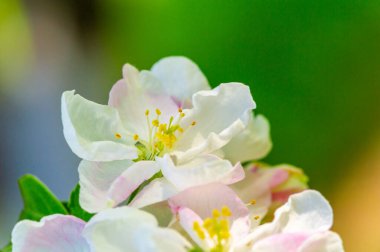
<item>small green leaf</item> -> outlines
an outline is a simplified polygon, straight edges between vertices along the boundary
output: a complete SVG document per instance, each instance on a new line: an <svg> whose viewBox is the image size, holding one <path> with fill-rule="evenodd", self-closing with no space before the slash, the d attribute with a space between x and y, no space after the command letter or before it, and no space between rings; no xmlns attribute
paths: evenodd
<svg viewBox="0 0 380 252"><path fill-rule="evenodd" d="M32 175L26 174L18 180L19 187L24 204L24 208L20 215L20 220L24 219L28 219L38 221L43 217L48 215L55 214L68 214L64 206L48 188L47 186L42 183L39 179Z"/></svg>
<svg viewBox="0 0 380 252"><path fill-rule="evenodd" d="M94 214L89 213L82 208L79 203L79 200L80 186L78 183L72 192L71 191L70 199L67 206L71 215L73 215L85 221L88 221Z"/></svg>
<svg viewBox="0 0 380 252"><path fill-rule="evenodd" d="M5 246L5 247L0 250L0 252L12 252L12 245L10 242L9 244Z"/></svg>

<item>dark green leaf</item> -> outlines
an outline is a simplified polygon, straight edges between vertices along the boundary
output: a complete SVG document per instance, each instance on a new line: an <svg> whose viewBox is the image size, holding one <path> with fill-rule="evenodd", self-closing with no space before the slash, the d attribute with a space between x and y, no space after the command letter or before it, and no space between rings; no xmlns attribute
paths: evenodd
<svg viewBox="0 0 380 252"><path fill-rule="evenodd" d="M24 208L20 215L20 220L27 219L39 221L42 217L53 214L68 214L68 213L63 205L49 189L39 179L32 175L26 174L18 180L19 187L24 204Z"/></svg>
<svg viewBox="0 0 380 252"><path fill-rule="evenodd" d="M78 183L77 185L71 193L70 198L70 199L67 206L71 215L73 215L85 221L87 221L94 215L90 213L89 213L83 209L82 208L79 203L79 200L80 186Z"/></svg>

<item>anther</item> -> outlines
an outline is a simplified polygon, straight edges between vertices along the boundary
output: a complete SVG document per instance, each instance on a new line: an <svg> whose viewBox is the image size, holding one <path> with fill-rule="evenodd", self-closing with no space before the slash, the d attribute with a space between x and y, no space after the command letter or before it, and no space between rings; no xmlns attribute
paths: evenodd
<svg viewBox="0 0 380 252"><path fill-rule="evenodd" d="M157 115L161 115L161 111L158 109L156 109L156 113Z"/></svg>
<svg viewBox="0 0 380 252"><path fill-rule="evenodd" d="M193 126L197 125L196 124L196 121L194 121L190 124Z"/></svg>
<svg viewBox="0 0 380 252"><path fill-rule="evenodd" d="M146 110L145 113L146 116L148 116L150 112L149 110Z"/></svg>
<svg viewBox="0 0 380 252"><path fill-rule="evenodd" d="M228 217L232 215L230 214L232 214L230 210L227 206L223 206L221 210L221 212L223 216Z"/></svg>
<svg viewBox="0 0 380 252"><path fill-rule="evenodd" d="M180 115L182 118L185 116L185 113L181 112Z"/></svg>
<svg viewBox="0 0 380 252"><path fill-rule="evenodd" d="M160 126L159 125L159 121L156 119L152 121L152 125L156 127Z"/></svg>
<svg viewBox="0 0 380 252"><path fill-rule="evenodd" d="M253 219L257 220L261 217L257 215L253 217L255 218Z"/></svg>
<svg viewBox="0 0 380 252"><path fill-rule="evenodd" d="M215 208L212 212L212 216L215 218L221 217L220 216L220 212L216 209Z"/></svg>
<svg viewBox="0 0 380 252"><path fill-rule="evenodd" d="M123 137L118 133L116 133L115 136L115 138L120 139Z"/></svg>
<svg viewBox="0 0 380 252"><path fill-rule="evenodd" d="M256 200L252 199L254 200L252 200L248 203L251 205L255 205L256 204Z"/></svg>
<svg viewBox="0 0 380 252"><path fill-rule="evenodd" d="M139 138L139 137L136 133L133 137L133 138L136 142Z"/></svg>
<svg viewBox="0 0 380 252"><path fill-rule="evenodd" d="M178 112L181 113L183 112L181 111L183 111L181 107L179 109L178 107Z"/></svg>

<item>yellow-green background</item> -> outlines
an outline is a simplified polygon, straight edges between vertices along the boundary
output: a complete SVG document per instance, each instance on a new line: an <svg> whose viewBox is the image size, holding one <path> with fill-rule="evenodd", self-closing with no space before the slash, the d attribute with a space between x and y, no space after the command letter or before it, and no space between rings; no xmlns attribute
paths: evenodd
<svg viewBox="0 0 380 252"><path fill-rule="evenodd" d="M22 204L17 191L16 178L24 173L33 173L45 181L60 198L67 198L70 189L77 181L78 160L70 151L64 140L60 120L60 94L66 89L75 89L85 97L103 103L107 101L108 92L113 83L121 77L121 67L126 61L146 70L161 57L172 55L183 55L195 60L214 87L223 82L239 81L249 85L257 105L257 113L262 113L270 120L274 145L273 152L264 160L274 164L286 162L302 167L310 178L310 185L325 194L335 208L336 231L342 234L347 251L380 251L380 31L380 0L368 0L313 1L307 0L191 0L162 0L158 1L138 0L69 0L65 1L39 0L0 0L0 245L5 244Z"/></svg>

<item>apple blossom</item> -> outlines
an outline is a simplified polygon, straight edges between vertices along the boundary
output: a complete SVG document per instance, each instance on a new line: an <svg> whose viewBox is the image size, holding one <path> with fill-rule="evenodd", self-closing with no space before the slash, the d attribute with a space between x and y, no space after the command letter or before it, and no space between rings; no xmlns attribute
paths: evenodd
<svg viewBox="0 0 380 252"><path fill-rule="evenodd" d="M223 153L231 153L232 160L236 162L234 153L223 150L234 137L244 132L253 121L252 110L256 107L248 87L239 83L222 84L214 89L210 90L206 78L194 63L183 57L168 57L157 62L150 71L140 71L128 64L123 67L124 78L116 83L110 93L109 105L100 105L85 99L71 91L65 92L62 96L62 116L65 138L74 153L83 159L79 167L81 191L80 200L82 207L90 212L97 212L103 209L116 206L130 197L139 188L139 192L131 205L140 207L164 200L187 188L213 182L233 183L241 179L243 173L240 164L232 165L230 161L222 158ZM256 128L268 132L264 119L257 118ZM251 140L267 145L268 135L264 132L262 137ZM264 155L268 147L263 147L255 157Z"/></svg>

